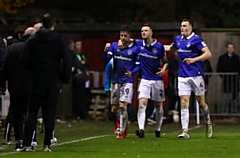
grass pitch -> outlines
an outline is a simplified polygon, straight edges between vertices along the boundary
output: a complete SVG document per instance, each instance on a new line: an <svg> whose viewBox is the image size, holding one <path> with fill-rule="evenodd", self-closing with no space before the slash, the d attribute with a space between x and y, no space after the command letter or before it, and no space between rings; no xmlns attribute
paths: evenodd
<svg viewBox="0 0 240 158"><path fill-rule="evenodd" d="M205 138L205 126L204 124L197 126L194 122L190 126L190 139L178 139L177 136L181 131L181 127L179 123L164 123L162 130L162 138L155 138L154 131L154 125L146 125L145 134L146 138L142 139L136 137L134 133L137 128L137 123L131 123L129 130L129 134L125 139L117 140L113 134L113 123L109 121L72 121L64 123L56 123L55 134L58 140L58 144L51 148L53 152L49 153L42 152L43 134L37 134L38 146L36 152L23 152L19 153L13 152L15 145L3 146L0 152L0 157L13 158L56 158L156 158L160 157L167 158L239 158L240 156L239 148L240 144L240 127L238 122L229 124L214 124L214 133L212 138ZM3 135L3 131L1 131L1 136Z"/></svg>

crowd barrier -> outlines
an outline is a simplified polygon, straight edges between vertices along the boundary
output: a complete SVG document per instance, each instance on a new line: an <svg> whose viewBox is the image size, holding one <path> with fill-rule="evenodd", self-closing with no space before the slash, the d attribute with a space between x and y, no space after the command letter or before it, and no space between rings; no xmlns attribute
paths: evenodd
<svg viewBox="0 0 240 158"><path fill-rule="evenodd" d="M237 73L218 73L214 72L212 73L205 73L205 79L206 77L210 80L207 86L207 91L205 97L211 113L211 115L226 116L238 116L240 111L239 100L240 99L239 94L239 78ZM60 101L57 113L62 116L69 115L72 113L71 109L71 85L64 85L65 94L60 95ZM103 90L104 80L104 72L90 71L90 85L91 89L98 89ZM9 95L8 93L2 97L2 103L0 115L4 117L7 115L9 103ZM197 104L193 97L190 106L190 115L196 115L198 110L200 109L196 108ZM177 78L175 78L174 81L175 84L173 85L176 93L177 93ZM169 100L172 98L168 98Z"/></svg>

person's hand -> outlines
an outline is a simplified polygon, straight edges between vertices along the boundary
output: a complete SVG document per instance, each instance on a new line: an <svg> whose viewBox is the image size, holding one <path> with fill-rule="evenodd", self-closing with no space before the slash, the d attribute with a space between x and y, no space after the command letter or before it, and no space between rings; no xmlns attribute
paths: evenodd
<svg viewBox="0 0 240 158"><path fill-rule="evenodd" d="M157 72L156 75L161 76L165 73L165 69L159 68L160 71Z"/></svg>
<svg viewBox="0 0 240 158"><path fill-rule="evenodd" d="M165 52L166 51L170 51L171 49L171 45L164 45Z"/></svg>
<svg viewBox="0 0 240 158"><path fill-rule="evenodd" d="M75 67L72 67L72 73L75 69Z"/></svg>
<svg viewBox="0 0 240 158"><path fill-rule="evenodd" d="M125 74L128 78L132 76L132 72L131 72L127 70L127 72Z"/></svg>
<svg viewBox="0 0 240 158"><path fill-rule="evenodd" d="M110 43L106 43L104 50L104 52L107 52L109 49L111 44Z"/></svg>
<svg viewBox="0 0 240 158"><path fill-rule="evenodd" d="M124 45L120 39L118 42L118 47L119 49L123 49L124 47Z"/></svg>
<svg viewBox="0 0 240 158"><path fill-rule="evenodd" d="M83 60L81 60L81 63L83 64L87 63Z"/></svg>
<svg viewBox="0 0 240 158"><path fill-rule="evenodd" d="M183 60L183 64L184 62L188 64L188 65L193 63L196 62L194 58L186 58Z"/></svg>

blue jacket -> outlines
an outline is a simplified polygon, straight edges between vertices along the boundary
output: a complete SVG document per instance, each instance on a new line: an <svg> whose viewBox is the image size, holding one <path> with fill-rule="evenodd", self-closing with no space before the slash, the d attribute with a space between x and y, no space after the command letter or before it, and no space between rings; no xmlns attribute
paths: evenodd
<svg viewBox="0 0 240 158"><path fill-rule="evenodd" d="M111 90L111 86L112 72L113 63L113 59L111 59L106 66L104 74L104 88L105 92L110 92Z"/></svg>

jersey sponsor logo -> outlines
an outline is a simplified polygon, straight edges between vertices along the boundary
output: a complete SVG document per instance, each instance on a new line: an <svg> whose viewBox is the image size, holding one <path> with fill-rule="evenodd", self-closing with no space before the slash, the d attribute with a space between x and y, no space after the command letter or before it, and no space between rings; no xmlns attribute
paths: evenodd
<svg viewBox="0 0 240 158"><path fill-rule="evenodd" d="M179 52L185 52L189 53L193 51L191 50L184 50L180 48L181 49L176 50Z"/></svg>
<svg viewBox="0 0 240 158"><path fill-rule="evenodd" d="M124 57L121 55L119 56L115 55L114 58L117 59L123 60L132 61L132 59L130 58Z"/></svg>
<svg viewBox="0 0 240 158"><path fill-rule="evenodd" d="M155 56L149 55L146 53L139 53L140 56L142 56L153 59L157 59L159 57Z"/></svg>

